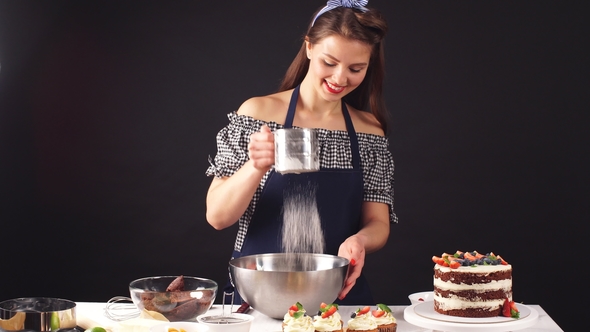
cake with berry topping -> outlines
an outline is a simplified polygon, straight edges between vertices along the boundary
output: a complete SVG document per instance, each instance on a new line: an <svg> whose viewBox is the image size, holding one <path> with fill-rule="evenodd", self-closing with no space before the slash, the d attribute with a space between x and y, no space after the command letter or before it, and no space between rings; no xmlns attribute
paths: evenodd
<svg viewBox="0 0 590 332"><path fill-rule="evenodd" d="M301 303L297 302L296 304L293 304L285 315L283 320L282 327L283 332L315 332L312 318L306 314L306 312Z"/></svg>
<svg viewBox="0 0 590 332"><path fill-rule="evenodd" d="M377 309L372 311L372 314L377 325L378 332L396 332L397 328L397 323L390 308L384 304L377 304Z"/></svg>
<svg viewBox="0 0 590 332"><path fill-rule="evenodd" d="M433 256L434 268L434 290L433 294L434 310L439 313L453 316L478 318L500 316L506 299L512 302L512 266L499 256L493 253L481 254L476 251L468 252L457 251L453 254L444 253L440 256Z"/></svg>
<svg viewBox="0 0 590 332"><path fill-rule="evenodd" d="M321 303L320 308L317 315L313 318L313 324L316 332L343 332L343 323L340 315L338 311L338 304L331 304Z"/></svg>
<svg viewBox="0 0 590 332"><path fill-rule="evenodd" d="M378 332L377 324L369 306L367 306L358 309L352 313L351 318L347 323L347 332Z"/></svg>

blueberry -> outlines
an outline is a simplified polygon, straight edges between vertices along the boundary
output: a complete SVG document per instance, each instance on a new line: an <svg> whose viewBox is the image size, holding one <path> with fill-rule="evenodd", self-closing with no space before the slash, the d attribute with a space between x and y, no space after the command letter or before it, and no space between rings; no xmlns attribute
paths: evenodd
<svg viewBox="0 0 590 332"><path fill-rule="evenodd" d="M322 312L319 310L318 309L317 315L320 316L321 316Z"/></svg>
<svg viewBox="0 0 590 332"><path fill-rule="evenodd" d="M353 312L350 317L353 318L357 317L356 316L356 312Z"/></svg>

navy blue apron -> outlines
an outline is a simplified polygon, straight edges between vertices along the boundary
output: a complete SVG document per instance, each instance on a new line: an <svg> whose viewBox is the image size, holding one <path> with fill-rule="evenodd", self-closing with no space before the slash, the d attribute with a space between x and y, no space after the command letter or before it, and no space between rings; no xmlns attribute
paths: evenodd
<svg viewBox="0 0 590 332"><path fill-rule="evenodd" d="M353 169L345 169L323 168L316 172L296 174L281 174L272 170L268 177L251 220L240 252L234 251L231 258L264 253L276 253L282 251L281 243L283 218L282 212L284 192L290 188L304 188L310 184L315 188L317 204L325 240L327 254L337 255L339 247L348 237L358 232L360 227L364 187L357 136L345 103L342 101L342 110L351 144ZM344 300L336 300L335 303L350 305L373 305L373 299L367 282L362 274ZM299 85L292 93L284 128L292 128L299 92ZM229 282L224 291L233 292L233 286ZM241 300L236 290L235 294L238 304Z"/></svg>

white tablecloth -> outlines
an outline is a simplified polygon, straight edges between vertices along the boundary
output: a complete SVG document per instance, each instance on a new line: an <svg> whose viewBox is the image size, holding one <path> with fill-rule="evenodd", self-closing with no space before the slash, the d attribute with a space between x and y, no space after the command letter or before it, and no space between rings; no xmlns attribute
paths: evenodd
<svg viewBox="0 0 590 332"><path fill-rule="evenodd" d="M105 328L112 332L116 332L121 325L121 322L114 321L105 316L104 311L106 303L84 302L77 302L76 311L78 325L83 328L89 328L95 326L100 326ZM523 332L534 332L563 331L543 309L538 305L526 305L538 312L539 316L535 325L529 328L521 330ZM256 311L252 311L249 313L255 317L250 332L281 332L281 321L270 318ZM390 305L398 324L397 332L427 332L432 330L426 329L410 324L404 320L404 309L408 306L402 305ZM359 308L354 306L339 306L339 312L345 320L354 311ZM215 314L222 314L221 305L214 305L208 313ZM150 321L143 319L143 328L159 321ZM140 332L141 328L134 330L134 332ZM238 308L234 305L234 310Z"/></svg>

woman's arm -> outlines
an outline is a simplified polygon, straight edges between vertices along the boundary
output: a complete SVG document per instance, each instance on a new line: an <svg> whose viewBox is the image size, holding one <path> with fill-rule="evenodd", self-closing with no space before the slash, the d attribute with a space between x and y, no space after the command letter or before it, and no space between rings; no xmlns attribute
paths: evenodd
<svg viewBox="0 0 590 332"><path fill-rule="evenodd" d="M274 136L268 127L264 125L260 131L251 135L248 147L249 160L235 173L231 177L218 178L214 178L209 188L206 201L207 206L206 219L215 229L220 230L226 228L234 224L246 210L265 173L271 168L274 163Z"/></svg>
<svg viewBox="0 0 590 332"><path fill-rule="evenodd" d="M340 246L338 255L342 257L348 258L351 262L348 275L345 284L338 297L342 300L353 286L360 275L365 262L365 255L378 250L384 246L388 239L390 230L389 213L389 207L386 203L370 202L364 202L362 209L362 225L360 231L346 239Z"/></svg>

